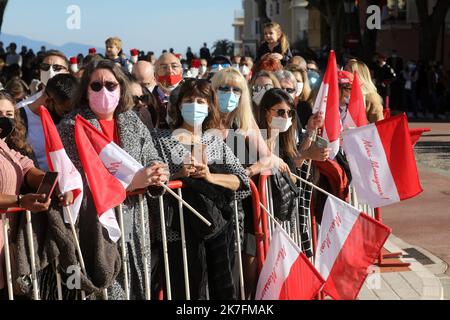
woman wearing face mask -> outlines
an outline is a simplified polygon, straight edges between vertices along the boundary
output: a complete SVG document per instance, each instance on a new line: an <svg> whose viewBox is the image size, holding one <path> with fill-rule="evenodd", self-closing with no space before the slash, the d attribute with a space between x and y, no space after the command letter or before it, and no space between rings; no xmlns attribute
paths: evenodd
<svg viewBox="0 0 450 320"><path fill-rule="evenodd" d="M340 115L342 123L344 123L344 121L347 115L348 106L349 104L351 91L351 87L353 82L353 76L354 75L349 72L345 71L338 71L338 76L339 94L340 92L339 99L340 105L339 107Z"/></svg>
<svg viewBox="0 0 450 320"><path fill-rule="evenodd" d="M164 159L169 164L172 180L182 179L186 187L183 191L183 197L193 197L188 191L197 190L200 195L208 189L212 195L217 193L230 194L232 203L235 199L243 199L250 195L249 182L243 168L229 147L222 141L221 137L205 132L218 126L217 96L208 81L201 79L188 79L181 86L176 101L173 106L173 130L153 130L152 132L156 147ZM209 240L201 238L196 232L192 232L191 225L187 223L190 232L186 232L191 293L191 299L204 299L206 286L205 272L208 272L208 286L211 299L236 299L237 295L234 286L237 279L233 279L234 232L232 218L229 218L221 230L216 232L213 238ZM180 233L176 231L177 225L171 225L167 230L173 299L185 299L183 266L181 258L181 248ZM154 245L161 250L161 234L159 221L151 224L156 227ZM190 203L195 207L198 205L203 206L211 195L202 195L202 200ZM162 257L154 272L155 276L163 271ZM202 214L213 214L204 210ZM230 209L230 202L225 206ZM159 284L160 278L154 280ZM159 249L152 249L153 253ZM217 259L222 260L219 264Z"/></svg>
<svg viewBox="0 0 450 320"><path fill-rule="evenodd" d="M78 109L66 116L60 124L59 131L63 144L68 155L83 177L85 176L79 157L74 137L75 116L79 114L123 149L146 168L136 173L127 191L148 188L146 195L151 198L162 194L162 188L158 186L167 180L166 166L161 161L153 144L151 135L147 128L132 109L133 102L128 80L120 67L111 60L100 60L87 68L83 74L75 101ZM130 293L132 299L145 299L143 277L142 273L143 267L142 237L140 233L139 205L138 196L128 196L123 204L125 237L127 242L127 250L130 267L129 271ZM108 295L110 299L124 299L123 275L121 270L118 277L108 289ZM98 257L104 255L108 256L113 253L95 251L85 259L88 271L97 262ZM80 208L82 210L94 211L87 183L84 187L84 196L88 206ZM101 224L95 219L91 231L101 235L103 231ZM117 250L118 243L107 242L110 250ZM147 197L144 197L144 215L148 217L147 206ZM93 234L83 234L83 228L80 226L80 240ZM103 250L103 248L95 248L91 250ZM146 229L150 228L145 221ZM150 252L146 252L147 256L150 256ZM93 211L86 214L91 215Z"/></svg>
<svg viewBox="0 0 450 320"><path fill-rule="evenodd" d="M269 90L273 88L281 88L278 80L272 72L268 71L260 71L255 75L250 84L251 86L252 97L253 107L253 111L256 118L259 118L259 105L265 93Z"/></svg>
<svg viewBox="0 0 450 320"><path fill-rule="evenodd" d="M280 156L289 166L290 172L296 172L295 158L300 156L297 150L296 135L296 117L294 103L290 95L281 89L272 89L267 91L262 100L260 105L261 111L258 123L261 129L266 129L268 133L267 145L272 152L274 152L278 146ZM290 176L293 182L296 183L296 178L291 174Z"/></svg>
<svg viewBox="0 0 450 320"><path fill-rule="evenodd" d="M138 83L136 79L131 79L130 86L131 93L133 98L134 108L133 108L141 120L147 127L150 130L154 128L152 112L156 109L157 104L156 100L150 91L145 87Z"/></svg>
<svg viewBox="0 0 450 320"><path fill-rule="evenodd" d="M8 146L5 140L11 137L17 127L14 118L15 107L13 98L5 92L0 92L0 209L5 209L15 207L20 207L33 212L37 212L46 211L50 204L50 199L44 203L39 201L45 200L45 195L32 193L20 194L20 189L25 185L32 189L37 189L45 173L35 167L32 160L13 149ZM2 221L0 219L0 300L7 295L4 291L6 282L3 270L4 262L3 242L4 238ZM10 221L11 230L14 230L17 214L11 214L7 216Z"/></svg>
<svg viewBox="0 0 450 320"><path fill-rule="evenodd" d="M14 107L12 109L8 103L4 103L2 108L0 108L0 114L4 117L10 118L12 122L14 129L10 135L4 140L10 149L13 149L33 160L36 165L36 161L34 153L31 147L26 140L26 129L20 116L19 110ZM10 94L4 91L0 91L0 100L7 100L14 104L15 101Z"/></svg>
<svg viewBox="0 0 450 320"><path fill-rule="evenodd" d="M307 122L312 114L312 109L314 101L311 92L311 88L309 82L307 71L297 65L292 64L287 66L286 70L291 71L297 81L297 87L295 103L296 103L296 111L302 125L302 127L306 127Z"/></svg>

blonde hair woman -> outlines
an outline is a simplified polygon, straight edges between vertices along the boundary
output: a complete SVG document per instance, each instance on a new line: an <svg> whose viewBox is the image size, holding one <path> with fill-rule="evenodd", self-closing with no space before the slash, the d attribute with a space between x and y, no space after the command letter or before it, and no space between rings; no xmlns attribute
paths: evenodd
<svg viewBox="0 0 450 320"><path fill-rule="evenodd" d="M358 60L352 59L347 64L345 67L345 70L353 73L356 71L361 85L362 92L364 96L366 108L366 115L369 122L372 123L384 119L383 112L383 104L382 97L378 94L377 89L374 83L373 83L370 71L366 64Z"/></svg>

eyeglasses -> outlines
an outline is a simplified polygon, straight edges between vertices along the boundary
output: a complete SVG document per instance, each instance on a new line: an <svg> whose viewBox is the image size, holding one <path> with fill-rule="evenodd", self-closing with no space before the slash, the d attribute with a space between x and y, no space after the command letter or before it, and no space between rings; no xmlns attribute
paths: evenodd
<svg viewBox="0 0 450 320"><path fill-rule="evenodd" d="M283 90L289 94L292 94L296 92L296 89L290 88L283 88Z"/></svg>
<svg viewBox="0 0 450 320"><path fill-rule="evenodd" d="M144 94L140 96L133 95L133 101L135 105L138 105L140 101L141 102L146 105L148 105L149 104L150 96L149 94Z"/></svg>
<svg viewBox="0 0 450 320"><path fill-rule="evenodd" d="M231 92L231 91L237 95L241 96L240 95L242 94L242 90L240 88L227 86L220 86L219 88L218 86L218 91L227 92Z"/></svg>
<svg viewBox="0 0 450 320"><path fill-rule="evenodd" d="M171 63L173 64L163 64L159 65L159 69L160 69L165 72L169 71L169 69L176 71L181 69L181 65L176 63Z"/></svg>
<svg viewBox="0 0 450 320"><path fill-rule="evenodd" d="M258 85L254 85L252 88L252 91L255 92L259 92L264 89L267 91L273 88L273 85L271 84L267 84L262 86Z"/></svg>
<svg viewBox="0 0 450 320"><path fill-rule="evenodd" d="M111 92L115 91L117 87L120 84L114 82L106 81L105 83L101 83L97 81L95 81L90 84L90 88L95 92L99 92L104 87L106 87L107 90Z"/></svg>
<svg viewBox="0 0 450 320"><path fill-rule="evenodd" d="M56 72L58 72L64 70L69 70L65 66L57 64L53 64L41 63L40 65L40 69L43 71L48 71L52 66L52 69Z"/></svg>
<svg viewBox="0 0 450 320"><path fill-rule="evenodd" d="M289 116L287 117L293 117L295 114L295 110L291 109L290 110L280 109L272 109L270 110L276 112L277 116L282 117L286 114Z"/></svg>

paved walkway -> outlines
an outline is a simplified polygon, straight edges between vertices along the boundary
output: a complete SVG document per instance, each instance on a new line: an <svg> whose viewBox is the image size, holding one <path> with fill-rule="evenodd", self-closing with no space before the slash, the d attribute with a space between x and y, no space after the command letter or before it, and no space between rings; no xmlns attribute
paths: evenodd
<svg viewBox="0 0 450 320"><path fill-rule="evenodd" d="M418 247L415 247L392 235L384 246L390 252L400 252L404 255L399 261L411 263L409 270L402 268L397 272L384 272L383 268L381 269L373 268L375 272L368 277L360 292L358 299L361 300L437 300L450 299L450 277L444 274L447 268L447 264L432 254ZM426 266L416 259L408 255L411 249L415 249L425 256L428 260Z"/></svg>

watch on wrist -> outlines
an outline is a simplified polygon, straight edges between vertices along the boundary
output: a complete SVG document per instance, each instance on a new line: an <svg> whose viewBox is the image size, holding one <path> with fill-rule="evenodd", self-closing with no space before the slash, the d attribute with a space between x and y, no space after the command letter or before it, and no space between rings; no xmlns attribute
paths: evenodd
<svg viewBox="0 0 450 320"><path fill-rule="evenodd" d="M17 201L16 199L17 205L20 209L21 207L22 209L22 201L23 195L19 194L18 196L17 194Z"/></svg>

